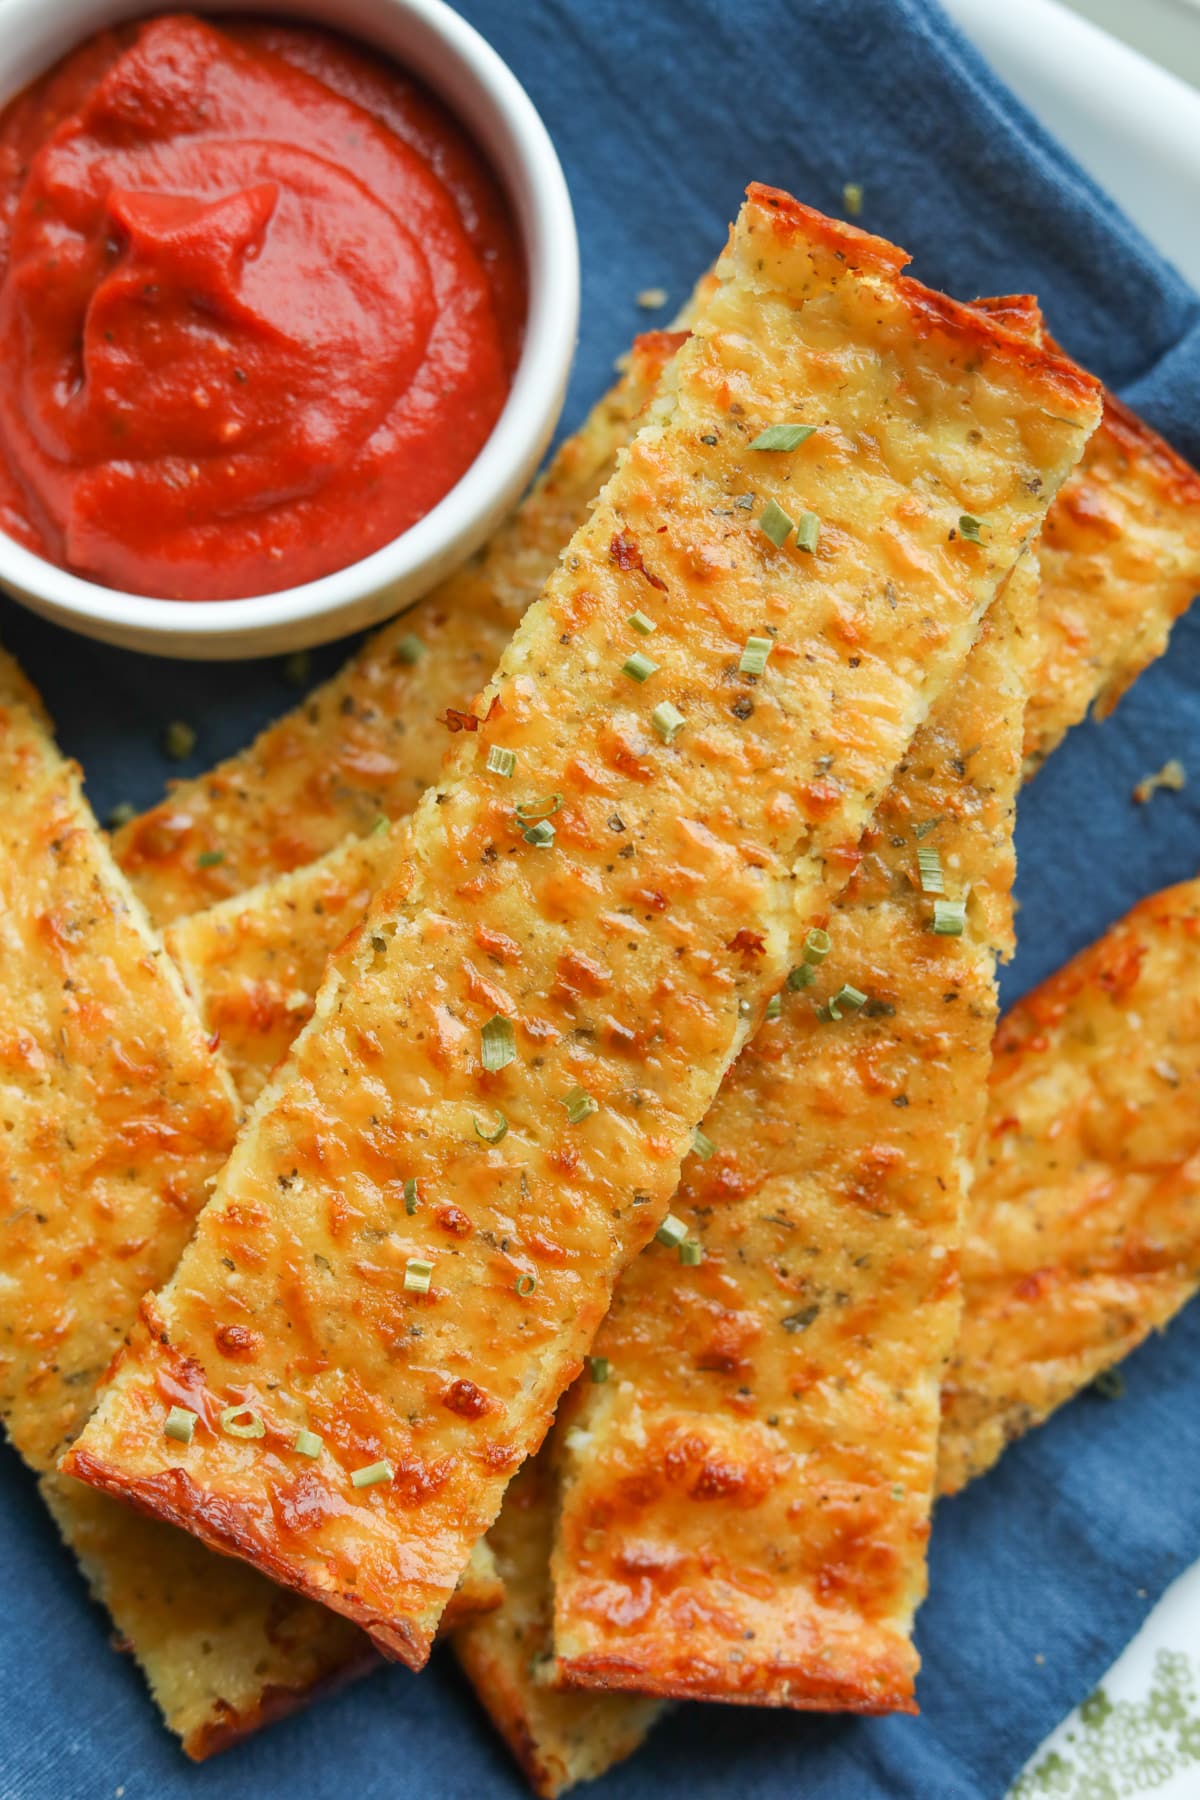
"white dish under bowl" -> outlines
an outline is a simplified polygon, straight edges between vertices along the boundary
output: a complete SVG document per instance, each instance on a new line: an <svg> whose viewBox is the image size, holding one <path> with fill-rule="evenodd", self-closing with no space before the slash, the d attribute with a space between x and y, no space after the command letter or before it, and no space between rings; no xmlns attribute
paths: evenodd
<svg viewBox="0 0 1200 1800"><path fill-rule="evenodd" d="M579 258L573 212L562 168L540 117L513 73L475 30L439 0L194 0L188 10L204 14L240 12L311 19L375 46L422 79L468 127L508 191L525 251L529 299L522 354L503 413L477 459L452 490L418 523L372 555L319 580L263 596L206 603L148 598L93 583L55 567L0 532L0 587L34 611L79 633L120 646L176 658L229 660L304 648L377 623L423 593L477 549L516 502L542 457L559 416L578 332ZM134 0L0 0L0 106L67 52L104 27L168 9Z"/></svg>

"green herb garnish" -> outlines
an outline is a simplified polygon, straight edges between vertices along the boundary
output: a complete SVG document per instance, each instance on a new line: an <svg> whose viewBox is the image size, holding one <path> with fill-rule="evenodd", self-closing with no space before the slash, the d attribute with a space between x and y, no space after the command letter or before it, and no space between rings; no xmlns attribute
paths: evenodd
<svg viewBox="0 0 1200 1800"><path fill-rule="evenodd" d="M654 708L651 717L651 724L664 743L671 744L686 724L686 718L670 701L663 701Z"/></svg>
<svg viewBox="0 0 1200 1800"><path fill-rule="evenodd" d="M522 826L526 826L532 822L546 819L554 815L563 806L564 796L560 791L537 798L531 801L518 803L515 808L516 817Z"/></svg>
<svg viewBox="0 0 1200 1800"><path fill-rule="evenodd" d="M806 962L792 968L787 978L787 985L790 990L795 991L813 985L816 978L815 969L810 963Z"/></svg>
<svg viewBox="0 0 1200 1800"><path fill-rule="evenodd" d="M843 187L843 203L849 216L856 217L860 215L863 206L864 192L862 185L857 183L846 183Z"/></svg>
<svg viewBox="0 0 1200 1800"><path fill-rule="evenodd" d="M962 936L965 929L966 903L964 899L953 900L939 899L935 900L931 928L936 934L950 936Z"/></svg>
<svg viewBox="0 0 1200 1800"><path fill-rule="evenodd" d="M265 1435L266 1425L259 1415L246 1405L234 1405L224 1409L219 1416L220 1427L227 1435L242 1439L258 1439Z"/></svg>
<svg viewBox="0 0 1200 1800"><path fill-rule="evenodd" d="M749 449L759 451L792 451L816 431L816 426L796 423L784 423L767 427L750 442Z"/></svg>
<svg viewBox="0 0 1200 1800"><path fill-rule="evenodd" d="M758 522L761 531L777 548L782 546L794 528L794 521L774 500L770 500L759 517Z"/></svg>
<svg viewBox="0 0 1200 1800"><path fill-rule="evenodd" d="M703 1259L703 1250L699 1241L687 1239L678 1245L678 1254L680 1263L686 1266L695 1266L700 1264Z"/></svg>
<svg viewBox="0 0 1200 1800"><path fill-rule="evenodd" d="M642 652L633 652L622 665L623 673L640 684L645 682L650 676L657 672L659 665Z"/></svg>
<svg viewBox="0 0 1200 1800"><path fill-rule="evenodd" d="M172 760L181 761L190 756L196 746L197 734L193 727L183 721L172 721L165 728L163 742L165 753Z"/></svg>
<svg viewBox="0 0 1200 1800"><path fill-rule="evenodd" d="M530 1273L525 1273L518 1277L514 1284L515 1292L521 1297L526 1297L535 1291L537 1284L536 1276Z"/></svg>
<svg viewBox="0 0 1200 1800"><path fill-rule="evenodd" d="M798 548L808 553L816 552L820 534L820 521L817 515L810 511L803 511L796 526Z"/></svg>
<svg viewBox="0 0 1200 1800"><path fill-rule="evenodd" d="M805 962L812 964L821 964L831 951L832 941L828 933L820 928L811 928L806 936L803 948Z"/></svg>
<svg viewBox="0 0 1200 1800"><path fill-rule="evenodd" d="M488 1131L483 1128L478 1117L472 1115L473 1123L476 1134L481 1140L489 1144L497 1144L506 1136L508 1129L508 1122L503 1112L497 1111L497 1124L493 1130Z"/></svg>
<svg viewBox="0 0 1200 1800"><path fill-rule="evenodd" d="M638 609L627 620L628 625L640 634L645 636L651 634L656 628L655 624L645 613Z"/></svg>
<svg viewBox="0 0 1200 1800"><path fill-rule="evenodd" d="M782 1010L782 1000L780 994L776 994L768 1001L764 1016L766 1022L772 1022L780 1018Z"/></svg>
<svg viewBox="0 0 1200 1800"><path fill-rule="evenodd" d="M587 1359L590 1377L593 1384L602 1384L608 1380L610 1372L610 1364L607 1358L596 1356L589 1356Z"/></svg>
<svg viewBox="0 0 1200 1800"><path fill-rule="evenodd" d="M842 1017L842 1008L852 1012L858 1012L866 1003L868 996L850 984L845 983L831 999L826 1008L821 1009L821 1015L825 1020L840 1021Z"/></svg>
<svg viewBox="0 0 1200 1800"><path fill-rule="evenodd" d="M388 1459L381 1459L376 1462L356 1470L351 1473L351 1484L356 1488L362 1488L394 1480L394 1467Z"/></svg>
<svg viewBox="0 0 1200 1800"><path fill-rule="evenodd" d="M515 1034L512 1022L501 1014L495 1014L483 1025L481 1033L481 1056L484 1069L489 1072L498 1072L516 1059Z"/></svg>
<svg viewBox="0 0 1200 1800"><path fill-rule="evenodd" d="M414 1216L418 1207L418 1195L417 1182L415 1178L410 1177L405 1180L403 1188L405 1211L407 1216Z"/></svg>
<svg viewBox="0 0 1200 1800"><path fill-rule="evenodd" d="M433 1271L433 1263L422 1259L411 1258L406 1261L403 1287L406 1292L423 1294L428 1293Z"/></svg>
<svg viewBox="0 0 1200 1800"><path fill-rule="evenodd" d="M694 1126L692 1134L692 1151L703 1161L708 1161L716 1152L717 1145L703 1132L700 1126Z"/></svg>
<svg viewBox="0 0 1200 1800"><path fill-rule="evenodd" d="M488 751L486 761L486 770L506 778L512 778L516 765L516 755L512 750L492 745Z"/></svg>
<svg viewBox="0 0 1200 1800"><path fill-rule="evenodd" d="M982 544L981 530L987 523L970 515L965 514L960 516L958 524L958 529L961 536L968 541L977 544Z"/></svg>
<svg viewBox="0 0 1200 1800"><path fill-rule="evenodd" d="M163 1426L165 1435L183 1444L190 1444L199 1415L193 1411L177 1406L171 1406Z"/></svg>
<svg viewBox="0 0 1200 1800"><path fill-rule="evenodd" d="M323 1447L323 1441L320 1436L305 1427L298 1431L294 1445L295 1452L313 1460L319 1456Z"/></svg>
<svg viewBox="0 0 1200 1800"><path fill-rule="evenodd" d="M752 635L748 637L738 665L740 672L759 676L763 674L772 645L770 638Z"/></svg>
<svg viewBox="0 0 1200 1800"><path fill-rule="evenodd" d="M657 1241L669 1247L677 1247L687 1237L687 1225L676 1216L669 1213L658 1228L655 1234Z"/></svg>
<svg viewBox="0 0 1200 1800"><path fill-rule="evenodd" d="M935 846L920 846L917 851L917 859L921 890L924 894L944 894L944 881L939 851Z"/></svg>
<svg viewBox="0 0 1200 1800"><path fill-rule="evenodd" d="M216 849L201 852L197 855L196 862L198 868L205 869L218 866L226 860L226 853L222 850Z"/></svg>
<svg viewBox="0 0 1200 1800"><path fill-rule="evenodd" d="M131 822L136 815L134 806L128 802L120 802L112 808L107 817L107 825L110 830L116 830Z"/></svg>
<svg viewBox="0 0 1200 1800"><path fill-rule="evenodd" d="M561 1103L566 1109L568 1121L572 1125L577 1124L599 1110L599 1102L581 1087L575 1087L567 1095L562 1098Z"/></svg>
<svg viewBox="0 0 1200 1800"><path fill-rule="evenodd" d="M426 653L427 648L421 639L414 634L407 634L398 641L394 653L396 660L409 665L415 665Z"/></svg>
<svg viewBox="0 0 1200 1800"><path fill-rule="evenodd" d="M526 843L540 847L547 847L555 841L555 827L547 820L543 819L535 822L522 830L522 835Z"/></svg>

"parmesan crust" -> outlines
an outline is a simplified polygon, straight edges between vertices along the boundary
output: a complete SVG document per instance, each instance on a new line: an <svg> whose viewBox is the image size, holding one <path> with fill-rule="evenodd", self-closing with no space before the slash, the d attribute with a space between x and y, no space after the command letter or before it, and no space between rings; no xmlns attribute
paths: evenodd
<svg viewBox="0 0 1200 1800"><path fill-rule="evenodd" d="M952 1493L993 1464L1007 1443L1035 1425L1167 1322L1200 1285L1200 883L1190 881L1150 897L1008 1013L997 1037L986 1130L981 1144L964 1254L965 1320L944 1390L940 1477L942 1492Z"/></svg>
<svg viewBox="0 0 1200 1800"><path fill-rule="evenodd" d="M237 1110L232 1088L172 965L112 858L82 795L78 767L58 754L44 716L15 665L0 652L0 1075L5 1130L0 1135L0 1415L17 1450L36 1471L49 1470L83 1424L109 1361L124 1339L142 1296L173 1268L234 1138Z"/></svg>
<svg viewBox="0 0 1200 1800"><path fill-rule="evenodd" d="M917 1657L910 1630L926 1584L925 1553L935 1481L940 1385L960 1324L958 1256L972 1158L985 1103L996 1011L995 958L1011 949L1012 838L1028 673L1036 648L1036 567L1024 561L995 605L961 675L914 740L862 843L852 879L828 918L829 956L739 1057L702 1129L713 1150L689 1159L672 1206L704 1260L688 1266L671 1247L655 1244L626 1271L593 1348L611 1370L603 1385L581 1380L560 1416L562 1498L553 1564L556 1677L567 1684L822 1710L912 1711ZM969 896L962 936L936 935L918 858L934 853L945 897ZM867 1002L830 1018L829 1003L849 983Z"/></svg>
<svg viewBox="0 0 1200 1800"><path fill-rule="evenodd" d="M1039 550L1042 570L1041 655L1032 686L1026 726L1027 772L1034 770L1093 705L1098 718L1107 717L1140 673L1165 650L1171 626L1200 590L1200 476L1114 396L1106 393L1103 419L1090 441L1080 466L1064 487L1049 514Z"/></svg>
<svg viewBox="0 0 1200 1800"><path fill-rule="evenodd" d="M165 1720L192 1759L204 1759L379 1665L368 1638L346 1619L274 1583L244 1563L219 1556L191 1536L139 1514L70 1479L52 1473L42 1478L41 1492L65 1540L78 1559L95 1599L106 1607L118 1631L120 1644L138 1660ZM485 1539L476 1546L442 1621L447 1632L500 1606L503 1590L490 1547Z"/></svg>
<svg viewBox="0 0 1200 1800"><path fill-rule="evenodd" d="M900 253L768 190L753 188L724 263L722 284L672 365L663 397L520 629L484 702L487 720L416 814L412 863L390 871L363 927L333 959L312 1020L252 1115L172 1284L147 1307L102 1405L63 1468L188 1528L365 1624L384 1651L419 1666L468 1548L496 1514L505 1481L536 1443L607 1306L613 1280L662 1218L694 1123L787 968L794 937L844 880L845 859L917 724L961 664L985 608L1039 522L1099 414L1094 384L1073 369L898 275ZM751 469L749 434L805 407L822 426L802 463ZM754 631L774 631L772 679L758 690L752 727L730 699L739 649ZM767 501L809 507L823 521L819 554L775 543L756 521ZM633 605L654 608L656 683L647 695L619 661ZM266 1418L267 1436L249 1447L210 1428L217 1411L251 1392ZM553 848L531 842L512 810L537 792L563 794ZM516 1061L490 1073L479 1056L481 1028L496 1014L515 1022ZM187 1447L163 1435L169 1395L185 1395L202 1422ZM503 793L483 762L492 744L523 757L521 788ZM323 1436L326 1453L302 1470L289 1449L302 1420ZM679 742L660 742L649 715L667 701L689 722ZM222 1353L220 1332L237 1318L254 1344L239 1362ZM358 1491L350 1472L383 1456L395 1479ZM581 1129L563 1103L577 1086L599 1103ZM471 1123L501 1109L509 1132L489 1145ZM413 1259L434 1264L427 1295L406 1287ZM978 545L955 529L967 511L989 523ZM405 1213L406 1180L426 1204Z"/></svg>
<svg viewBox="0 0 1200 1800"><path fill-rule="evenodd" d="M557 1691L536 1679L538 1667L550 1660L553 1643L548 1559L554 1521L554 1480L546 1450L525 1463L506 1491L504 1505L490 1535L505 1590L501 1608L462 1627L454 1638L456 1653L481 1702L538 1796L551 1800L579 1781L597 1778L637 1748L662 1708L659 1701L634 1695Z"/></svg>

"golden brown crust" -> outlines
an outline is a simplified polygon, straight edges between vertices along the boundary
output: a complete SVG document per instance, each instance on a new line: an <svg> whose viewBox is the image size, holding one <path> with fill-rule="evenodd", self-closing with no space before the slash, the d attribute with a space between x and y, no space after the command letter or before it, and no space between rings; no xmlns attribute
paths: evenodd
<svg viewBox="0 0 1200 1800"><path fill-rule="evenodd" d="M1171 627L1200 589L1200 476L1154 432L1114 396L1106 392L1103 418L1087 447L1079 468L1064 486L1048 516L1040 551L1042 570L1041 628L1044 646L1031 693L1026 732L1026 771L1032 773L1092 706L1099 718L1109 714L1140 673L1165 650Z"/></svg>
<svg viewBox="0 0 1200 1800"><path fill-rule="evenodd" d="M0 990L0 1234L4 1279L0 1284L0 1414L19 1453L39 1472L50 1467L83 1423L110 1359L120 1347L140 1297L172 1268L234 1138L237 1108L231 1085L170 963L115 865L82 795L78 768L58 754L43 714L22 703L32 690L0 652L4 688L22 698L0 707L0 915L4 920Z"/></svg>
<svg viewBox="0 0 1200 1800"><path fill-rule="evenodd" d="M379 891L365 925L333 959L312 1020L256 1108L161 1306L167 1337L139 1328L68 1471L129 1487L346 1614L370 1619L377 1642L414 1663L424 1657L453 1572L495 1512L506 1476L537 1442L606 1305L612 1280L664 1212L693 1123L787 965L793 929L823 906L872 803L929 703L958 669L980 617L1093 425L1097 407L1083 388L1070 404L1056 368L1029 362L1005 333L980 357L980 320L971 318L969 358L948 357L940 333L914 337L911 292L859 277L794 231L785 240L752 195L716 296L672 365L666 392L518 633L445 782L416 812L412 863ZM824 522L818 555L774 545L738 500L748 484L744 432L817 397L829 417L795 482ZM203 1424L187 1447L164 1438L162 1424L178 1355L205 1420L216 1399L253 1391L269 1432L252 1450ZM516 749L541 790L563 794L553 854L529 854L482 752L495 743ZM648 700L614 654L632 604L655 609L656 698L681 708L689 724L677 743L656 742ZM750 633L775 628L772 678L759 689L752 729L730 705L730 664ZM479 1031L494 1012L515 1019L518 1056L498 1081L479 1061ZM308 1416L328 1447L318 1467L298 1471L286 1448L296 1420ZM263 1501L269 1487L299 1498L304 1483L303 1529L283 1532ZM426 1300L405 1299L401 1277L411 1257L441 1263ZM356 1497L349 1471L383 1454L397 1477ZM245 1359L230 1358L218 1336L234 1311L256 1339ZM509 1119L503 1143L467 1135L472 1107L490 1119L499 1106ZM754 474L759 498L792 498L789 469ZM578 1085L600 1108L577 1131L561 1102ZM970 507L990 522L983 546L962 541L955 522ZM849 344L861 373L848 392L829 352ZM866 514L859 433L870 421L873 477ZM428 1203L412 1224L401 1195L409 1172ZM913 458L932 469L928 490L913 493ZM617 1005L613 1028L579 1029ZM312 1369L301 1386L290 1371L298 1351ZM535 1205L513 1213L522 1175ZM864 608L863 591L896 600Z"/></svg>
<svg viewBox="0 0 1200 1800"><path fill-rule="evenodd" d="M1008 1442L1036 1424L1172 1317L1200 1280L1200 883L1193 880L1149 898L1009 1012L998 1032L987 1123L978 1158L963 1266L967 1313L944 1391L940 1479L943 1492L954 1492L992 1464Z"/></svg>
<svg viewBox="0 0 1200 1800"><path fill-rule="evenodd" d="M832 947L810 987L790 994L734 1065L703 1127L713 1153L689 1159L671 1208L704 1253L698 1268L655 1244L626 1271L593 1347L610 1371L604 1384L579 1383L564 1414L561 1506L554 1559L556 1675L566 1683L732 1702L860 1712L915 1711L912 1620L925 1588L925 1555L936 1471L940 1384L960 1323L957 1267L967 1175L983 1113L995 1015L994 958L1011 944L1012 835L1027 677L1035 650L1036 569L1022 565L995 606L961 676L916 736L860 847L861 859L826 923ZM934 935L916 855L937 850L948 896L971 896L962 938ZM846 982L868 998L861 1014L819 1015Z"/></svg>
<svg viewBox="0 0 1200 1800"><path fill-rule="evenodd" d="M651 1698L557 1691L536 1678L551 1653L551 1596L549 1562L555 1496L548 1456L544 1452L525 1463L506 1491L504 1505L491 1535L505 1589L503 1608L466 1626L455 1638L456 1653L479 1697L537 1795L551 1800L579 1781L595 1778L636 1749L662 1708Z"/></svg>

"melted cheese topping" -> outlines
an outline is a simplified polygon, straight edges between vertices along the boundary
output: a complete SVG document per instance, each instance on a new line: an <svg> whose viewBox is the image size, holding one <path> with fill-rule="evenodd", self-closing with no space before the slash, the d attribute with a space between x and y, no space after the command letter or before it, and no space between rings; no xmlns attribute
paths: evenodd
<svg viewBox="0 0 1200 1800"><path fill-rule="evenodd" d="M1200 476L1112 395L1106 395L1103 421L1091 439L1080 466L1062 490L1049 515L1039 552L1042 566L1040 623L1042 650L1027 712L1026 755L1029 773L1039 765L1094 702L1098 717L1107 716L1143 669L1164 652L1171 626L1200 589Z"/></svg>
<svg viewBox="0 0 1200 1800"><path fill-rule="evenodd" d="M659 1701L639 1696L557 1691L537 1679L537 1671L552 1660L552 1613L548 1558L555 1514L555 1487L546 1451L524 1463L506 1491L503 1509L490 1534L505 1591L501 1608L461 1628L454 1639L457 1656L485 1707L537 1796L551 1800L579 1781L594 1779L635 1750L661 1710Z"/></svg>
<svg viewBox="0 0 1200 1800"><path fill-rule="evenodd" d="M960 1324L957 1264L967 1177L984 1106L995 1016L995 954L1011 944L1012 829L1019 778L1026 679L1035 644L1036 570L1022 565L995 607L962 675L915 739L861 846L861 860L827 924L832 948L811 989L792 993L734 1066L703 1128L714 1154L689 1160L672 1209L704 1252L698 1267L657 1243L627 1270L593 1347L612 1370L606 1384L580 1382L564 1415L563 1494L553 1566L559 1679L664 1694L824 1709L913 1710L912 1616L925 1588L925 1554L936 1467L940 1381ZM970 896L963 937L934 935L916 856L937 849L947 895ZM822 1019L820 1011L847 981L869 998L860 1012Z"/></svg>
<svg viewBox="0 0 1200 1800"><path fill-rule="evenodd" d="M1077 455L1097 413L1092 383L896 275L897 253L765 190L752 190L715 298L676 360L668 390L517 635L486 698L489 722L416 814L413 863L385 884L361 933L338 955L287 1067L263 1096L171 1285L145 1316L68 1471L120 1491L364 1622L390 1654L422 1662L457 1568L498 1507L505 1479L536 1442L606 1307L613 1279L662 1217L695 1121L790 960L792 938L842 881L846 855L923 712L960 667L979 618ZM774 547L754 521L766 499L810 505L823 521L819 554ZM760 470L748 437L804 407L823 423L807 454ZM639 603L658 619L652 697L622 671L627 615ZM774 632L773 669L747 722L735 665L747 635ZM512 800L562 792L553 851L521 842ZM479 1032L495 1012L515 1020L516 1061L497 1075L482 1067ZM250 1446L212 1429L220 1407L253 1394L268 1435ZM162 1435L169 1397L185 1394L202 1421L186 1448ZM501 794L482 753L497 742L523 757L520 787ZM328 1447L316 1466L299 1469L290 1448L298 1422L311 1422ZM667 699L689 720L678 743L659 743L649 713ZM600 1103L582 1127L571 1125L563 1101L579 1085ZM395 1479L358 1491L350 1472L383 1455ZM428 1295L409 1296L404 1271L413 1258L435 1265ZM471 1125L501 1108L511 1128L489 1147ZM985 545L964 542L955 526L964 511L989 521ZM425 1207L404 1213L408 1178Z"/></svg>
<svg viewBox="0 0 1200 1800"><path fill-rule="evenodd" d="M233 1141L237 1117L233 1091L174 970L115 865L82 795L78 768L58 755L44 719L18 700L0 705L0 1100L5 1128L0 1135L0 1412L17 1451L38 1471L50 1468L85 1421L109 1361L124 1339L142 1296L170 1273ZM5 694L28 694L20 673L2 658Z"/></svg>
<svg viewBox="0 0 1200 1800"><path fill-rule="evenodd" d="M1008 1442L1036 1424L1168 1320L1200 1286L1200 881L1191 881L1144 900L1106 935L1010 1010L997 1037L987 1123L979 1154L963 1266L967 1315L945 1388L941 1460L941 1489L951 1493L992 1465Z"/></svg>

